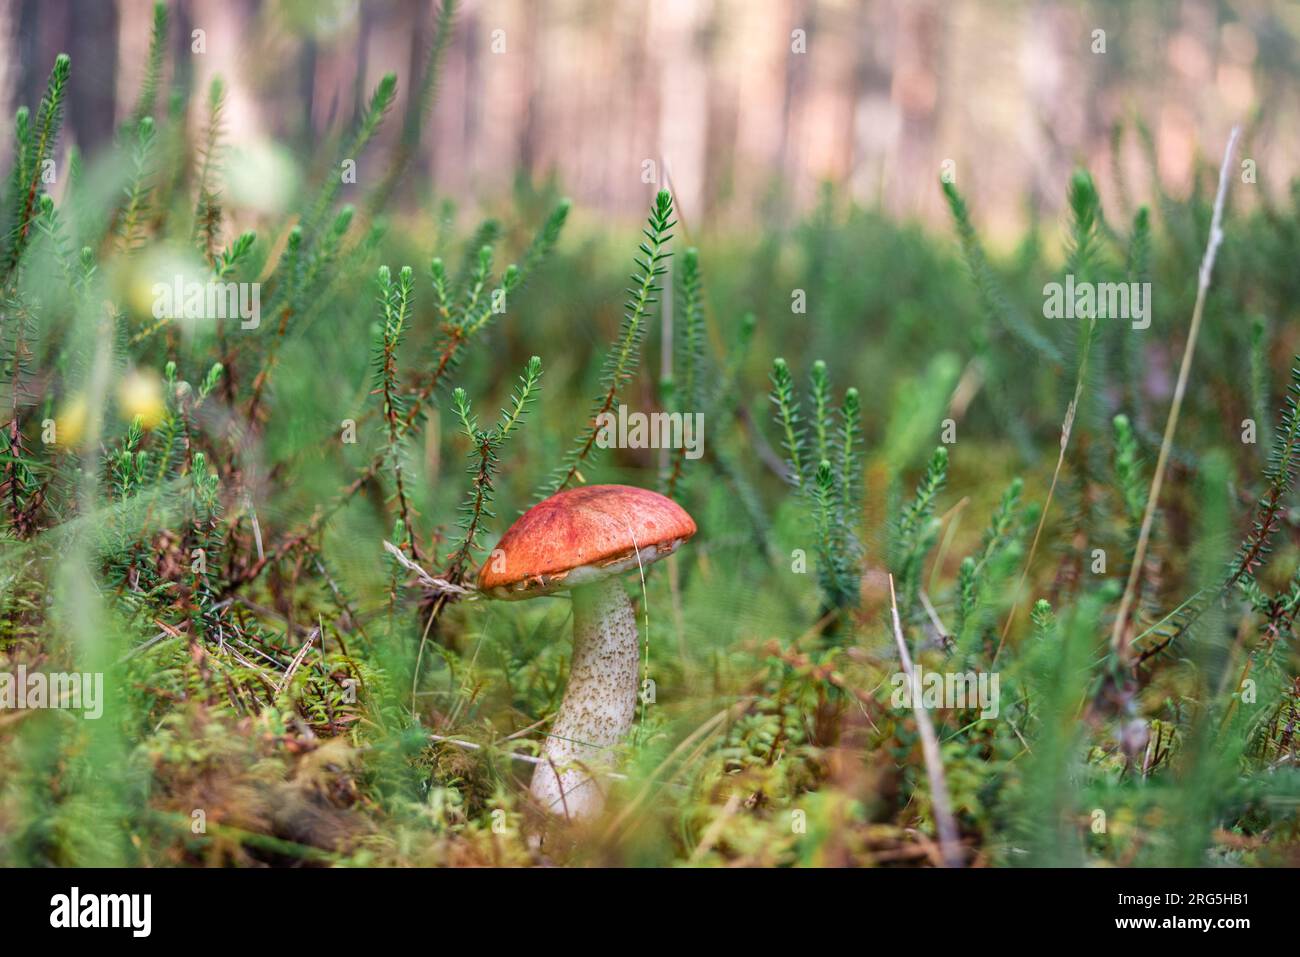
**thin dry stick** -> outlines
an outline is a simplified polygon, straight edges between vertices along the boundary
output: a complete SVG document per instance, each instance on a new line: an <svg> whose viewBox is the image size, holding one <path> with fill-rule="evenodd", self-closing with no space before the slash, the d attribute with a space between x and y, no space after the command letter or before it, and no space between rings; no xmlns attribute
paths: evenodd
<svg viewBox="0 0 1300 957"><path fill-rule="evenodd" d="M406 569L415 573L420 582L427 587L439 593L449 593L466 596L471 599L475 596L475 589L450 582L445 579L433 576L414 561L410 560L398 547L384 539L382 544L385 550Z"/></svg>
<svg viewBox="0 0 1300 957"><path fill-rule="evenodd" d="M250 516L252 530L254 537L258 559L261 560L265 558L265 554L260 527L256 510L253 504L251 495L245 493L245 499L246 507Z"/></svg>
<svg viewBox="0 0 1300 957"><path fill-rule="evenodd" d="M960 867L963 861L957 827L951 811L951 805L937 737L928 712L920 699L919 688L914 678L914 669L907 647L898 613L892 573L889 577L891 600L891 612L893 629L902 665L912 692L912 702L922 743L922 749L931 791L931 799L944 867Z"/></svg>
<svg viewBox="0 0 1300 957"><path fill-rule="evenodd" d="M960 501L941 516L939 520L940 526L944 528L944 535L939 550L934 559L931 566L930 589L937 590L940 573L959 524L959 519L962 512L971 502L970 496L965 496Z"/></svg>
<svg viewBox="0 0 1300 957"><path fill-rule="evenodd" d="M924 589L920 589L918 594L924 609L937 633L938 638L942 640L951 636L951 634L946 628L939 617L935 608Z"/></svg>
<svg viewBox="0 0 1300 957"><path fill-rule="evenodd" d="M304 660L313 643L320 634L320 628L313 630L301 648L292 660L286 672L275 688L276 695L282 693L289 684L293 676Z"/></svg>
<svg viewBox="0 0 1300 957"><path fill-rule="evenodd" d="M1124 662L1128 656L1130 643L1126 638L1126 623L1134 601L1167 464L1189 376L1214 262L1223 237L1221 222L1227 191L1229 169L1240 130L1234 126L1225 149L1205 254L1199 271L1197 293L1189 332L1160 449L1126 586L1113 627L1111 645L1118 658Z"/></svg>
<svg viewBox="0 0 1300 957"><path fill-rule="evenodd" d="M721 837L726 824L735 815L739 808L742 794L738 790L733 792L724 807L710 824L692 854L688 863L695 864L710 851Z"/></svg>

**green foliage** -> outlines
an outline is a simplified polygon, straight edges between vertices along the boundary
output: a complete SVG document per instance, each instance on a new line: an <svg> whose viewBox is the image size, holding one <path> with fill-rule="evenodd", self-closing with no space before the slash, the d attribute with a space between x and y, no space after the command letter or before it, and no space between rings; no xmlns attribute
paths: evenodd
<svg viewBox="0 0 1300 957"><path fill-rule="evenodd" d="M10 175L10 186L6 209L10 212L3 226L3 242L0 247L0 283L7 282L16 268L30 239L33 218L40 207L40 199L47 181L47 164L52 163L55 148L62 125L65 94L71 66L70 57L61 53L56 59L36 114L34 125L29 125L27 108L20 108L15 119L15 156Z"/></svg>
<svg viewBox="0 0 1300 957"><path fill-rule="evenodd" d="M698 249L690 246L683 255L681 269L677 275L678 289L678 316L683 325L683 331L676 345L678 374L680 385L678 393L681 408L687 410L698 409L704 402L704 381L708 370L704 339L705 331L703 282Z"/></svg>
<svg viewBox="0 0 1300 957"><path fill-rule="evenodd" d="M792 376L784 359L779 357L773 361L771 401L777 408L777 423L781 430L783 448L786 452L787 478L796 489L803 489L806 485L808 470L808 454L805 441L806 430L802 420L799 401L795 394Z"/></svg>
<svg viewBox="0 0 1300 957"><path fill-rule="evenodd" d="M143 224L149 215L152 186L150 180L152 173L151 163L156 141L155 125L152 117L145 116L136 127L131 160L132 168L128 184L124 191L124 204L119 216L118 234L122 249L130 251L144 244Z"/></svg>
<svg viewBox="0 0 1300 957"><path fill-rule="evenodd" d="M439 79L446 49L452 34L456 11L456 0L444 0L439 6L436 26L432 33L429 47L426 52L419 83L414 94L408 98L400 139L385 174L378 185L371 193L366 207L368 214L373 215L385 207L399 181L408 168L410 160L419 144L425 125L437 96Z"/></svg>
<svg viewBox="0 0 1300 957"><path fill-rule="evenodd" d="M713 381L713 389L706 388L705 383L712 371L712 364L705 345L705 296L698 249L690 247L683 254L680 268L674 275L677 322L674 326L671 347L674 353L677 380L660 381L660 391L664 406L683 415L699 415L704 420L713 419L713 413L724 411L719 408L728 389L725 382ZM684 442L671 456L671 462L660 479L661 490L671 497L683 496L688 449Z"/></svg>
<svg viewBox="0 0 1300 957"><path fill-rule="evenodd" d="M860 479L861 412L858 391L850 387L838 409L832 407L831 383L825 362L815 361L810 375L811 447L789 369L784 359L776 358L772 366L770 400L776 407L776 418L786 453L786 477L806 502L815 532L819 583L828 607L839 609L858 604L861 552L856 530L860 504Z"/></svg>
<svg viewBox="0 0 1300 957"><path fill-rule="evenodd" d="M1250 532L1239 548L1229 586L1244 574L1254 574L1269 554L1271 539L1281 521L1282 504L1289 497L1295 481L1300 433L1300 406L1296 403L1300 394L1300 364L1291 369L1291 382L1284 399L1280 423L1263 477L1268 486L1257 504L1255 520Z"/></svg>
<svg viewBox="0 0 1300 957"><path fill-rule="evenodd" d="M156 2L153 9L153 19L149 47L141 86L136 104L123 128L123 133L130 135L135 133L145 118L156 118L155 110L161 83L168 28L168 10L165 2Z"/></svg>
<svg viewBox="0 0 1300 957"><path fill-rule="evenodd" d="M342 178L337 172L345 161L359 162L361 156L378 132L396 97L398 79L394 73L387 73L381 78L372 95L351 136L342 147L335 163L321 185L315 200L305 208L303 219L303 230L309 242L314 240L320 223L335 200L342 185Z"/></svg>
<svg viewBox="0 0 1300 957"><path fill-rule="evenodd" d="M220 76L215 76L210 84L208 100L208 120L202 145L199 150L198 197L196 204L191 239L204 253L211 262L219 241L222 215L216 181L220 171L223 147L223 112L225 100L224 84Z"/></svg>
<svg viewBox="0 0 1300 957"><path fill-rule="evenodd" d="M1015 568L1022 556L1022 544L1025 524L1022 520L1021 498L1024 486L1021 479L1015 478L1002 496L983 535L978 552L963 559L959 570L957 609L954 631L960 648L967 653L973 652L977 641L988 636L992 612L1009 587Z"/></svg>
<svg viewBox="0 0 1300 957"><path fill-rule="evenodd" d="M1135 532L1145 510L1148 484L1140 466L1138 443L1127 416L1121 414L1115 416L1113 420L1115 435L1115 469L1125 514L1130 524L1130 529Z"/></svg>
<svg viewBox="0 0 1300 957"><path fill-rule="evenodd" d="M453 390L452 400L464 434L471 446L469 471L472 477L471 486L461 507L462 513L461 525L463 533L452 554L448 578L454 583L461 581L476 549L484 520L495 516L490 507L495 491L494 477L499 467L499 453L536 397L542 372L540 358L534 355L528 362L508 406L504 407L495 426L487 430L479 429L464 388Z"/></svg>
<svg viewBox="0 0 1300 957"><path fill-rule="evenodd" d="M645 335L650 307L658 302L656 295L662 290L657 281L666 273L666 261L671 254L666 248L672 238L674 225L672 197L667 190L660 190L653 203L646 228L642 231L645 238L638 246L639 255L634 261L638 271L631 275L632 286L626 290L628 297L624 305L624 315L617 339L606 354L600 377L601 391L593 403L589 423L578 436L562 463L538 492L539 499L562 490L580 476L580 470L593 454L602 416L611 414L618 394L639 367L641 345Z"/></svg>
<svg viewBox="0 0 1300 957"><path fill-rule="evenodd" d="M933 514L937 497L946 483L949 463L947 447L940 446L935 449L917 486L913 498L903 509L891 537L889 564L897 582L897 589L904 607L910 607L914 602L919 589L922 566L926 555L934 544L938 529Z"/></svg>
<svg viewBox="0 0 1300 957"><path fill-rule="evenodd" d="M1101 211L1097 191L1087 171L1079 170L1072 175L1068 196L1068 203L1071 213L1070 243L1066 263L1066 272L1074 274L1079 282L1092 279L1097 263Z"/></svg>
<svg viewBox="0 0 1300 957"><path fill-rule="evenodd" d="M954 183L945 181L941 185L956 226L963 254L977 289L984 314L989 325L1005 325L1007 330L1046 361L1058 364L1063 358L1059 349L1012 306L988 263L965 202Z"/></svg>
<svg viewBox="0 0 1300 957"><path fill-rule="evenodd" d="M398 518L405 533L405 544L415 555L419 553L412 537L413 532L403 473L403 421L407 411L407 400L398 392L397 357L412 310L413 273L410 267L403 267L394 283L389 267L381 266L378 273L379 305L381 325L381 338L376 365L376 391L381 394L387 453L394 475L394 493L398 506Z"/></svg>

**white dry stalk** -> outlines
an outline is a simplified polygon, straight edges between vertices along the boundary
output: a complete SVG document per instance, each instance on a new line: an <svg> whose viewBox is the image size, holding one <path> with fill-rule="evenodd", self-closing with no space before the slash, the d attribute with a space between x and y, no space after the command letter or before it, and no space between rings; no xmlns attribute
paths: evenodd
<svg viewBox="0 0 1300 957"><path fill-rule="evenodd" d="M942 642L952 634L947 630L939 616L932 602L924 589L920 589L918 595L925 611L931 622L936 632L937 639Z"/></svg>
<svg viewBox="0 0 1300 957"><path fill-rule="evenodd" d="M284 667L279 660L270 656L244 639L236 635L234 640L252 653L262 658L272 666L276 671L280 671ZM224 631L220 631L219 647L219 651L229 650L234 653L233 648L230 648L224 637Z"/></svg>
<svg viewBox="0 0 1300 957"><path fill-rule="evenodd" d="M320 632L319 628L313 630L288 667L284 675L277 685L275 691L277 696L287 688L295 673L305 659L307 654Z"/></svg>
<svg viewBox="0 0 1300 957"><path fill-rule="evenodd" d="M984 382L984 374L982 365L978 358L972 358L965 367L951 395L948 408L948 416L956 420L963 418L969 406L980 390Z"/></svg>
<svg viewBox="0 0 1300 957"><path fill-rule="evenodd" d="M963 860L958 831L952 811L938 739L928 712L916 691L913 665L906 644L897 607L892 573L889 577L893 630L901 661L909 686L912 690L912 704L921 738L923 755L931 790L931 800L943 864L947 867L960 867Z"/></svg>
<svg viewBox="0 0 1300 957"><path fill-rule="evenodd" d="M166 639L170 637L175 637L165 631L161 631L152 638L136 646L124 655L118 659L117 663L121 664L133 658Z"/></svg>
<svg viewBox="0 0 1300 957"><path fill-rule="evenodd" d="M1168 460L1186 389L1203 314L1204 305L1217 252L1223 238L1221 224L1229 176L1229 170L1239 134L1239 128L1234 126L1225 149L1205 254L1199 271L1197 293L1189 331L1159 453L1127 582L1115 620L1111 638L1112 648L1122 662L1127 658L1130 644L1125 638L1127 620L1134 601Z"/></svg>
<svg viewBox="0 0 1300 957"><path fill-rule="evenodd" d="M257 554L259 561L264 560L265 556L260 526L256 510L253 504L251 494L246 493L245 498L246 507L250 516L252 530L256 547Z"/></svg>
<svg viewBox="0 0 1300 957"><path fill-rule="evenodd" d="M727 822L735 815L739 808L742 795L740 790L735 790L732 794L723 808L709 825L687 863L695 864L713 848L721 837Z"/></svg>
<svg viewBox="0 0 1300 957"><path fill-rule="evenodd" d="M383 546L404 568L416 574L421 583L438 592L455 594L463 596L474 596L475 589L461 585L454 584L442 578L434 577L416 563L411 560L396 546L384 539Z"/></svg>

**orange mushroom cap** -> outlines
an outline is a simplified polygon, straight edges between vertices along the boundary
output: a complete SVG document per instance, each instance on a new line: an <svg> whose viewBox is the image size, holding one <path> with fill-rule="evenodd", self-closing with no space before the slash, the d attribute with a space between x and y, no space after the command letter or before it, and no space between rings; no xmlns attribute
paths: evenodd
<svg viewBox="0 0 1300 957"><path fill-rule="evenodd" d="M499 599L523 599L598 581L639 565L647 565L670 553L698 531L693 518L673 500L650 490L620 485L597 485L573 488L555 494L529 509L509 528L479 573L479 590Z"/></svg>

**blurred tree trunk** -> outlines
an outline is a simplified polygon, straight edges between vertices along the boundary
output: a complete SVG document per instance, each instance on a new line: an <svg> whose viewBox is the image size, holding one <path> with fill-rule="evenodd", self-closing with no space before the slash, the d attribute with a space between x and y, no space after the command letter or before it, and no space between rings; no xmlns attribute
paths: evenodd
<svg viewBox="0 0 1300 957"><path fill-rule="evenodd" d="M610 168L605 174L613 207L626 210L637 210L645 205L643 201L647 187L642 182L642 163L648 159L654 160L656 171L662 159L652 154L657 137L652 121L657 120L657 109L648 105L646 91L652 88L649 44L650 20L649 6L643 6L638 9L637 23L626 41L628 50L622 61L627 79L624 97L614 106L622 120L633 154L634 166L633 170ZM595 142L595 150L599 150L599 138Z"/></svg>
<svg viewBox="0 0 1300 957"><path fill-rule="evenodd" d="M781 192L784 199L780 206L780 221L784 223L795 199L793 189L797 180L798 163L801 153L799 131L802 105L806 103L809 84L809 57L814 55L812 46L815 42L817 9L815 0L789 0L786 32L782 40L785 50L784 90L780 115L780 135L775 167L779 171ZM805 52L799 53L794 52L791 32L796 29L804 31Z"/></svg>
<svg viewBox="0 0 1300 957"><path fill-rule="evenodd" d="M112 138L116 123L115 108L118 53L118 10L116 4L99 0L75 0L71 5L69 51L76 74L76 82L70 84L68 119L75 141L83 154L88 154Z"/></svg>
<svg viewBox="0 0 1300 957"><path fill-rule="evenodd" d="M44 56L45 50L41 43L42 35L50 33L51 5L43 4L41 0L22 0L17 23L17 35L15 44L20 66L17 89L18 104L26 105L34 111L42 93L46 76L53 60Z"/></svg>
<svg viewBox="0 0 1300 957"><path fill-rule="evenodd" d="M881 201L887 160L894 132L891 121L895 113L891 97L892 71L891 65L896 17L896 8L862 2L857 8L854 29L857 38L851 75L852 93L847 102L849 113L847 121L852 132L847 141L848 154L845 167L853 196L860 202L874 205Z"/></svg>
<svg viewBox="0 0 1300 957"><path fill-rule="evenodd" d="M192 33L195 28L192 0L172 0L168 3L169 15L170 58L172 70L172 86L184 94L192 88L194 73L194 55L192 51ZM241 19L249 19L248 7L243 4L232 4L233 8L241 10ZM165 109L166 99L165 95L161 106Z"/></svg>
<svg viewBox="0 0 1300 957"><path fill-rule="evenodd" d="M904 194L895 189L897 200L893 211L902 214L914 213L919 207L923 191L933 190L934 177L927 175L919 178L913 175L917 171L931 169L938 175L938 166L934 152L939 90L938 77L943 20L933 3L927 2L903 4L899 12L897 53L893 81L893 98L901 110L901 125L897 147L896 168L901 175L894 179L895 185L909 184Z"/></svg>
<svg viewBox="0 0 1300 957"><path fill-rule="evenodd" d="M525 105L517 145L517 169L532 178L538 146L540 97L539 92L539 59L537 49L541 41L540 3L525 3L524 31L528 41L523 46L523 64L520 74L527 88L523 98Z"/></svg>
<svg viewBox="0 0 1300 957"><path fill-rule="evenodd" d="M358 124L365 109L368 95L366 74L368 65L368 52L374 17L371 4L361 3L359 7L357 36L354 55L355 59L355 76L353 92L352 125Z"/></svg>
<svg viewBox="0 0 1300 957"><path fill-rule="evenodd" d="M735 85L719 54L723 15L719 4L715 1L697 39L701 47L701 55L708 66L707 97L707 115L705 125L705 166L702 191L703 197L702 222L711 220L719 206L731 192L736 151L735 146L738 122Z"/></svg>
<svg viewBox="0 0 1300 957"><path fill-rule="evenodd" d="M403 21L409 25L410 35L407 70L401 76L405 84L405 97L403 135L407 124L419 124L422 120L414 114L419 109L420 85L422 81L429 46L435 26L429 22L428 5L417 0L407 0L403 7ZM403 183L415 182L423 185L429 182L431 167L427 153L421 151L419 141L410 144L411 151L403 178ZM399 82L399 94L403 86Z"/></svg>
<svg viewBox="0 0 1300 957"><path fill-rule="evenodd" d="M301 117L301 125L298 132L301 141L308 150L308 156L315 139L314 109L315 105L316 71L318 49L315 37L309 35L302 40L297 64L298 82L298 99L299 109L293 112Z"/></svg>
<svg viewBox="0 0 1300 957"><path fill-rule="evenodd" d="M477 10L471 10L465 17L465 89L468 95L480 89L481 53L484 42L482 35L480 16ZM481 111L479 96L466 95L464 99L462 140L463 146L463 182L473 183L469 173L474 170L478 155L477 140ZM523 44L523 38L515 37L515 45ZM507 50L511 49L507 37Z"/></svg>

